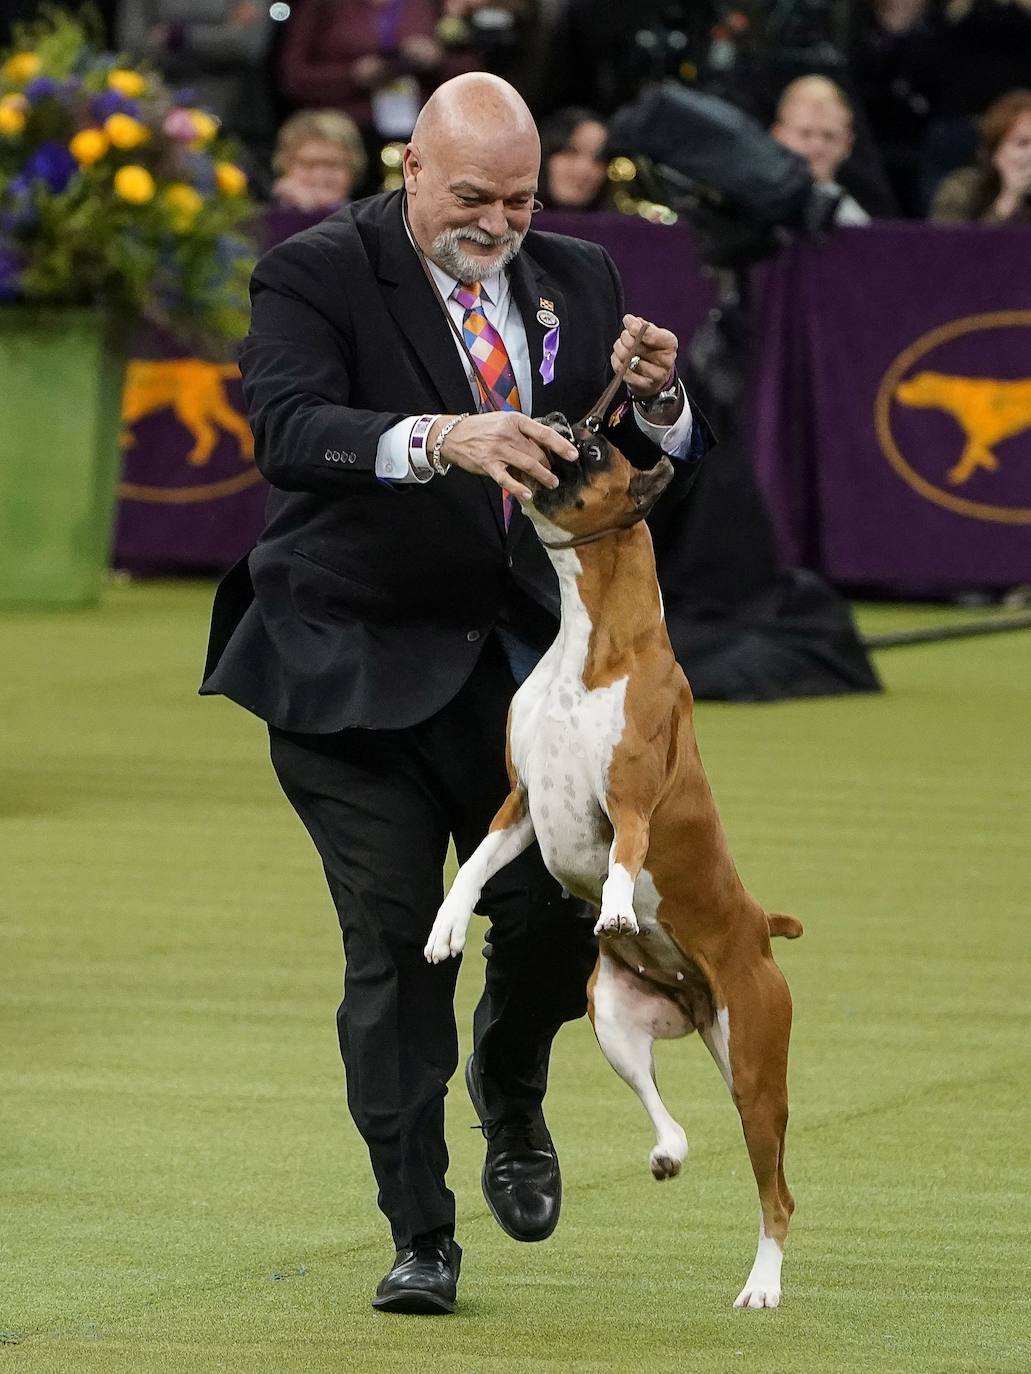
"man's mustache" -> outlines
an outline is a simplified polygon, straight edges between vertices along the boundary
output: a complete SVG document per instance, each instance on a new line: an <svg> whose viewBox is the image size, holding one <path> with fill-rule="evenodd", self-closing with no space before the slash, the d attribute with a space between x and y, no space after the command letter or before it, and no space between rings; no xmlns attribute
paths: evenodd
<svg viewBox="0 0 1031 1374"><path fill-rule="evenodd" d="M455 241L471 241L481 246L496 247L501 248L518 241L519 235L514 231L510 230L500 236L495 236L485 231L473 228L453 230Z"/></svg>

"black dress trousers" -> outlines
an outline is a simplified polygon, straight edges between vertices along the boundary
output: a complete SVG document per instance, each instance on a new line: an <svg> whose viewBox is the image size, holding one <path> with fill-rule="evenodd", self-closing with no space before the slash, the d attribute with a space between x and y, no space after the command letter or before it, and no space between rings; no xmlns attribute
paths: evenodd
<svg viewBox="0 0 1031 1374"><path fill-rule="evenodd" d="M345 959L344 992L337 1019L350 1111L368 1147L379 1190L379 1202L399 1247L425 1231L455 1228L455 1199L445 1183L444 1096L459 1059L453 1000L459 960L430 966L422 952L443 895L442 874L450 835L462 863L480 843L508 790L504 753L506 716L515 685L504 655L491 635L470 678L447 706L421 724L399 730L348 730L328 735L296 734L270 727L271 759L285 793L311 836L322 860L342 931ZM561 1024L585 1014L587 982L597 954L591 910L563 893L545 870L536 844L489 882L476 909L489 919L485 988L474 1017L474 1043L489 1116L537 1111L545 1091L551 1041Z"/></svg>

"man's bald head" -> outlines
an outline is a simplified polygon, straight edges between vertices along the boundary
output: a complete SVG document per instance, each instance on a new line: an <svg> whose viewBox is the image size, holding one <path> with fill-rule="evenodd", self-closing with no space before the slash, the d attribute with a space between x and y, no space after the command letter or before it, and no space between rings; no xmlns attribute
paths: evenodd
<svg viewBox="0 0 1031 1374"><path fill-rule="evenodd" d="M824 76L812 75L796 79L786 87L779 101L776 120L771 130L773 137L808 161L812 175L817 182L832 183L839 166L848 156L853 145L852 110L844 91L834 82Z"/></svg>
<svg viewBox="0 0 1031 1374"><path fill-rule="evenodd" d="M514 87L499 78L485 73L470 73L450 80L436 90L421 112L404 156L404 179L411 230L421 250L460 280L471 283L489 276L512 261L529 226L540 167L540 139L528 108Z"/></svg>
<svg viewBox="0 0 1031 1374"><path fill-rule="evenodd" d="M852 106L842 88L832 80L821 75L810 75L796 78L785 87L778 101L777 118L783 120L794 105L831 105L841 112L851 127L853 116Z"/></svg>
<svg viewBox="0 0 1031 1374"><path fill-rule="evenodd" d="M474 146L482 142L496 146L497 140L524 142L528 148L535 148L539 160L540 146L538 133L528 106L515 88L501 78L485 73L467 73L447 81L435 90L418 116L411 140L428 159L457 146Z"/></svg>

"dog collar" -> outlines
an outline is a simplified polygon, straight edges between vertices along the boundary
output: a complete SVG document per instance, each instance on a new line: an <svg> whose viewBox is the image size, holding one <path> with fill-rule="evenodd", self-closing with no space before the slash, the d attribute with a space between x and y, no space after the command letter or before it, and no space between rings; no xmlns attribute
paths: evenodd
<svg viewBox="0 0 1031 1374"><path fill-rule="evenodd" d="M574 548L597 541L633 527L637 523L646 518L647 512L641 512L632 519L629 523L594 532L565 541L550 543L538 535L539 541L545 548L553 550L562 550Z"/></svg>

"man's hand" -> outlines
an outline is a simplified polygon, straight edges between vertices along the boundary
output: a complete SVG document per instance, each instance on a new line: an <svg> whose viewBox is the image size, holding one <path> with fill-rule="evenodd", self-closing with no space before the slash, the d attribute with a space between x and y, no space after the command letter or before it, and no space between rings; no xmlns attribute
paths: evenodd
<svg viewBox="0 0 1031 1374"><path fill-rule="evenodd" d="M673 333L627 313L623 318L623 330L613 347L611 361L613 372L617 374L634 354L640 358L639 366L626 372L625 382L635 399L644 400L657 394L675 367L679 342ZM640 342L634 342L643 324L647 326Z"/></svg>
<svg viewBox="0 0 1031 1374"><path fill-rule="evenodd" d="M518 412L499 411L467 416L449 433L441 449L441 457L450 464L475 474L490 477L519 500L530 500L532 493L519 478L524 475L549 488L557 487L558 479L546 464L550 456L564 460L575 460L578 456L577 449L554 430ZM452 417L442 416L432 427L427 437L427 447L432 449L440 429Z"/></svg>

